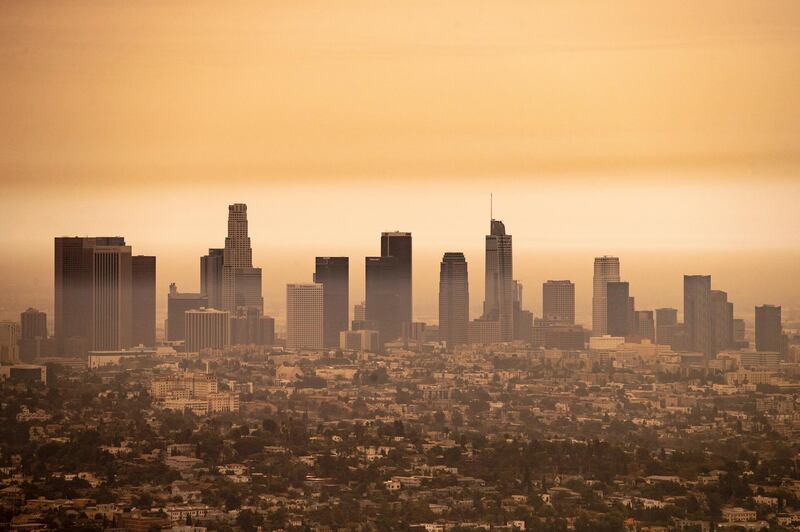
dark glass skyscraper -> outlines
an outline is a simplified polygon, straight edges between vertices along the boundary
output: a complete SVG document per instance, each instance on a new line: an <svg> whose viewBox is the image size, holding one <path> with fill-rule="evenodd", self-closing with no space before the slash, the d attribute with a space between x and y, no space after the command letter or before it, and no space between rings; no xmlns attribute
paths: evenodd
<svg viewBox="0 0 800 532"><path fill-rule="evenodd" d="M631 335L631 325L629 293L629 282L608 282L606 291L607 303L607 333L612 336L625 337Z"/></svg>
<svg viewBox="0 0 800 532"><path fill-rule="evenodd" d="M781 320L781 307L773 305L763 305L755 307L755 330L756 350L760 352L782 352L783 336Z"/></svg>
<svg viewBox="0 0 800 532"><path fill-rule="evenodd" d="M349 257L316 257L313 281L323 285L323 347L337 347L339 343L339 333L348 330L349 318Z"/></svg>
<svg viewBox="0 0 800 532"><path fill-rule="evenodd" d="M142 345L150 347L155 346L156 296L156 256L132 256L132 345Z"/></svg>
<svg viewBox="0 0 800 532"><path fill-rule="evenodd" d="M387 257L365 257L365 263L366 321L375 324L380 334L380 343L390 341L399 337L402 331L402 320L399 310L400 306L396 280L397 259L391 255Z"/></svg>
<svg viewBox="0 0 800 532"><path fill-rule="evenodd" d="M719 290L711 290L709 293L709 307L712 350L717 353L732 346L733 342L733 304L728 302L726 292Z"/></svg>
<svg viewBox="0 0 800 532"><path fill-rule="evenodd" d="M83 355L89 350L122 349L132 344L132 261L131 250L122 237L64 237L55 239L55 333L59 353L69 355Z"/></svg>
<svg viewBox="0 0 800 532"><path fill-rule="evenodd" d="M677 309L671 308L660 308L655 310L656 324L656 340L658 344L665 345L672 345L675 331L678 325L677 314Z"/></svg>
<svg viewBox="0 0 800 532"><path fill-rule="evenodd" d="M38 338L43 339L47 339L47 314L34 308L29 308L20 314L21 332L20 338L24 340L28 339L32 340Z"/></svg>
<svg viewBox="0 0 800 532"><path fill-rule="evenodd" d="M220 248L210 248L207 255L201 257L200 262L200 293L208 297L208 306L211 308L222 309L222 303L223 267L224 259L224 249Z"/></svg>
<svg viewBox="0 0 800 532"><path fill-rule="evenodd" d="M703 353L711 356L713 353L713 340L711 332L710 300L711 284L711 275L684 275L684 332L686 337L687 349Z"/></svg>
<svg viewBox="0 0 800 532"><path fill-rule="evenodd" d="M466 344L468 340L469 310L468 265L462 252L446 252L443 257L440 267L439 306L439 334L440 340L445 341L448 348L458 345Z"/></svg>
<svg viewBox="0 0 800 532"><path fill-rule="evenodd" d="M410 232L384 232L381 236L381 257L390 257L396 258L395 271L395 282L397 297L397 317L401 323L411 323L413 314L412 291L412 236Z"/></svg>
<svg viewBox="0 0 800 532"><path fill-rule="evenodd" d="M390 341L400 337L404 323L412 323L412 238L409 232L384 232L381 236L381 257L366 257L365 262L366 286L366 320L376 324L381 335L380 342Z"/></svg>

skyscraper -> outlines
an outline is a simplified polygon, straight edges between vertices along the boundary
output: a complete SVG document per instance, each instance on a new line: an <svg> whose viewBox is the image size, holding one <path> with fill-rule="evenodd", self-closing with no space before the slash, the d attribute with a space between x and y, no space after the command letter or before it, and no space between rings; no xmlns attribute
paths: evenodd
<svg viewBox="0 0 800 532"><path fill-rule="evenodd" d="M412 236L410 232L382 232L381 237L381 257L395 257L395 281L397 297L397 318L401 324L412 322L413 309L412 296Z"/></svg>
<svg viewBox="0 0 800 532"><path fill-rule="evenodd" d="M14 364L19 362L19 353L20 325L12 321L0 321L0 363L7 364Z"/></svg>
<svg viewBox="0 0 800 532"><path fill-rule="evenodd" d="M48 338L47 319L46 313L33 308L29 308L20 314L20 325L19 356L22 361L30 362L39 357L53 354L53 343L52 339Z"/></svg>
<svg viewBox="0 0 800 532"><path fill-rule="evenodd" d="M684 275L684 329L688 349L706 354L710 357L713 353L713 340L711 332L710 300L711 284L711 275Z"/></svg>
<svg viewBox="0 0 800 532"><path fill-rule="evenodd" d="M211 349L220 350L230 345L230 327L229 312L213 309L203 308L184 311L184 329L186 333L186 352L198 352L204 349Z"/></svg>
<svg viewBox="0 0 800 532"><path fill-rule="evenodd" d="M200 293L208 297L208 306L212 308L222 308L222 293L223 277L224 249L218 248L210 248L207 255L201 257L200 262Z"/></svg>
<svg viewBox="0 0 800 532"><path fill-rule="evenodd" d="M463 253L457 252L445 252L440 265L439 303L439 331L440 339L445 342L448 348L458 345L466 344L468 340L469 309L468 266Z"/></svg>
<svg viewBox="0 0 800 532"><path fill-rule="evenodd" d="M660 308L655 310L656 322L656 340L658 344L665 345L672 345L675 330L678 324L677 315L677 309L671 308Z"/></svg>
<svg viewBox="0 0 800 532"><path fill-rule="evenodd" d="M629 315L630 311L629 290L629 283L625 282L607 282L606 296L607 306L606 319L607 333L612 336L626 337L631 334L630 326L631 320Z"/></svg>
<svg viewBox="0 0 800 532"><path fill-rule="evenodd" d="M91 349L117 349L119 341L130 341L130 322L123 328L121 320L130 318L131 267L130 250L122 237L55 237L54 330L58 353L64 355L82 355Z"/></svg>
<svg viewBox="0 0 800 532"><path fill-rule="evenodd" d="M117 244L101 245L97 244L94 248L93 261L93 335L92 350L118 350L132 345L132 255L130 246Z"/></svg>
<svg viewBox="0 0 800 532"><path fill-rule="evenodd" d="M367 322L371 322L376 327L380 334L380 342L384 342L393 340L399 337L402 331L402 321L398 315L399 299L395 284L397 259L391 255L387 257L365 257L365 297Z"/></svg>
<svg viewBox="0 0 800 532"><path fill-rule="evenodd" d="M403 232L384 232L381 236L381 257L365 257L366 295L366 319L380 331L380 342L392 341L401 336L404 324L410 324L412 320L412 293L411 289L412 253L412 240L411 233Z"/></svg>
<svg viewBox="0 0 800 532"><path fill-rule="evenodd" d="M513 340L513 302L514 298L512 236L507 235L502 221L492 219L490 223L490 234L486 236L485 245L485 293L483 319L499 321L500 341L506 342Z"/></svg>
<svg viewBox="0 0 800 532"><path fill-rule="evenodd" d="M185 320L185 313L190 310L195 310L203 308L208 308L208 296L197 293L182 293L178 292L176 284L171 282L168 298L168 316L165 333L167 341L180 341L186 339Z"/></svg>
<svg viewBox="0 0 800 532"><path fill-rule="evenodd" d="M246 204L233 204L229 206L228 225L228 235L225 240L225 247L223 252L222 297L222 309L233 311L240 307L256 307L263 310L261 269L252 267L252 251L248 234L247 208Z"/></svg>
<svg viewBox="0 0 800 532"><path fill-rule="evenodd" d="M620 282L620 268L619 257L604 256L595 258L594 263L593 291L592 310L592 335L596 336L600 336L608 333L607 316L607 282Z"/></svg>
<svg viewBox="0 0 800 532"><path fill-rule="evenodd" d="M151 347L155 346L156 296L156 257L138 255L132 257L132 345L141 345Z"/></svg>
<svg viewBox="0 0 800 532"><path fill-rule="evenodd" d="M575 284L568 280L549 280L543 284L543 320L549 323L571 325L575 323Z"/></svg>
<svg viewBox="0 0 800 532"><path fill-rule="evenodd" d="M709 307L711 335L711 340L713 352L717 353L732 346L733 332L733 305L727 301L727 293L720 290L711 290L709 293Z"/></svg>
<svg viewBox="0 0 800 532"><path fill-rule="evenodd" d="M322 284L312 283L308 284L287 284L287 349L322 349L324 345L323 331L324 323L324 290Z"/></svg>
<svg viewBox="0 0 800 532"><path fill-rule="evenodd" d="M773 305L755 306L755 336L756 350L760 352L783 352L783 335L781 319L781 307Z"/></svg>
<svg viewBox="0 0 800 532"><path fill-rule="evenodd" d="M636 317L636 334L639 338L651 340L650 341L655 343L655 324L653 311L636 311L635 315Z"/></svg>
<svg viewBox="0 0 800 532"><path fill-rule="evenodd" d="M47 314L34 308L29 308L20 314L21 334L21 339L47 339L48 335L47 330Z"/></svg>
<svg viewBox="0 0 800 532"><path fill-rule="evenodd" d="M323 343L325 347L337 347L339 343L339 333L348 330L349 300L349 257L316 257L315 270L313 279L315 283L322 284L324 296Z"/></svg>

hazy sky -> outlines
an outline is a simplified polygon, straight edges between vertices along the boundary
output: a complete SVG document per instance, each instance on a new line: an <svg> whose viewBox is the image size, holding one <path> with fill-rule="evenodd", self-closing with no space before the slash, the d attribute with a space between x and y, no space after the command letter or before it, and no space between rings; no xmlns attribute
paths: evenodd
<svg viewBox="0 0 800 532"><path fill-rule="evenodd" d="M578 282L578 315L588 315L592 256L619 253L633 293L647 305L679 305L681 273L712 273L735 302L794 305L800 298L800 216L800 1L459 1L368 1L328 2L2 2L0 16L0 316L16 313L29 302L48 308L52 294L52 237L65 234L123 234L136 251L159 256L159 292L173 279L187 289L197 289L197 257L204 248L222 245L227 203L249 203L255 260L264 270L267 307L282 313L285 282L310 280L314 254L350 254L354 301L363 295L363 255L377 253L380 230L413 230L415 241L415 313L433 320L438 261L443 251L464 250L470 263L473 312L482 302L483 240L488 224L488 192L495 192L497 216L504 219L515 240L517 276L528 286L527 306L540 308L540 282L569 276Z"/></svg>

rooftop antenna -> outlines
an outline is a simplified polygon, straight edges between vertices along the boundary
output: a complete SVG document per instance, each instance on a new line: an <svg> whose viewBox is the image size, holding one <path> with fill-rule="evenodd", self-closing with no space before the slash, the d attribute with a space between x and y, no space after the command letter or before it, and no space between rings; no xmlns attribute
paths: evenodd
<svg viewBox="0 0 800 532"><path fill-rule="evenodd" d="M494 220L493 219L493 195L490 191L490 221Z"/></svg>

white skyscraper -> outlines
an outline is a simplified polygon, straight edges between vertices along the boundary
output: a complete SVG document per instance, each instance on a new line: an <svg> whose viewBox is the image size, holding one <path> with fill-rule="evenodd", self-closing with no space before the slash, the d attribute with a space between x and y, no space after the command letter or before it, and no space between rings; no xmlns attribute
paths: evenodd
<svg viewBox="0 0 800 532"><path fill-rule="evenodd" d="M308 284L287 284L287 349L323 349L323 285L318 283L310 283Z"/></svg>
<svg viewBox="0 0 800 532"><path fill-rule="evenodd" d="M490 234L486 236L485 274L485 283L484 320L490 320L499 321L500 331L500 341L511 341L513 337L513 309L514 291L512 249L512 236L506 234L504 225L501 221L491 219Z"/></svg>
<svg viewBox="0 0 800 532"><path fill-rule="evenodd" d="M229 205L228 226L228 235L225 240L225 245L223 254L222 281L222 306L224 310L234 311L238 308L247 307L256 307L263 310L263 301L261 287L261 268L252 268L252 250L248 233L247 206L243 204Z"/></svg>
<svg viewBox="0 0 800 532"><path fill-rule="evenodd" d="M592 336L599 336L607 334L607 284L610 282L620 282L620 266L618 257L604 256L595 258L594 265L593 290L592 311Z"/></svg>

